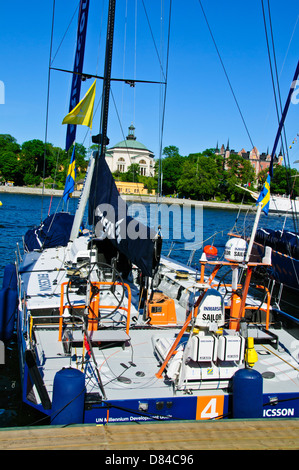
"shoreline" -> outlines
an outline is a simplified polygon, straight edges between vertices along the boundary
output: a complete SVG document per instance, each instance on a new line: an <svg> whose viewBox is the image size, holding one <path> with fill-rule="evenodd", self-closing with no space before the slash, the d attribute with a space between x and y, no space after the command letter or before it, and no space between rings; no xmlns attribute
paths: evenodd
<svg viewBox="0 0 299 470"><path fill-rule="evenodd" d="M146 203L175 204L179 205L203 207L218 209L241 210L247 210L255 205L253 204L238 204L221 202L201 201L186 199L166 197L161 197L158 202L156 196L134 195L127 195L121 194L122 198L127 201ZM0 186L0 194L8 193L13 194L25 194L29 195L62 197L63 193L63 190L40 188L21 187L13 186ZM74 191L72 197L75 198L80 198L81 191Z"/></svg>

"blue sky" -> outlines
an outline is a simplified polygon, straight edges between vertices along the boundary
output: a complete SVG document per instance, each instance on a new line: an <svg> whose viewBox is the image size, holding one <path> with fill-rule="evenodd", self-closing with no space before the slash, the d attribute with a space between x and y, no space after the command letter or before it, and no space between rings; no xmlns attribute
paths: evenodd
<svg viewBox="0 0 299 470"><path fill-rule="evenodd" d="M186 155L229 142L233 150L250 150L252 146L229 87L201 10L199 0L172 0L172 11L167 96L162 147L173 145L178 147L181 155ZM0 35L1 43L1 66L0 79L5 85L5 103L0 105L0 133L12 134L19 143L36 138L45 140L45 133L49 54L53 0L23 2L17 0L13 2L2 2ZM202 0L202 4L254 145L262 152L272 149L278 125L274 102L261 5L261 0L239 1ZM160 80L160 68L141 0L117 0L116 22L112 76L118 78L134 78L144 80ZM114 82L111 87L118 111L111 99L108 132L111 146L122 140L132 122L135 126L137 139L159 156L162 110L160 85L139 84L134 88ZM270 0L272 22L278 71L280 76L281 97L283 107L299 57L299 0ZM72 70L75 47L78 11L76 11L78 0L56 0L52 58L56 54L52 66ZM88 73L103 75L103 71L107 0L90 0L84 71ZM47 141L64 148L66 128L61 123L68 111L71 75L51 70L48 131ZM166 56L169 0L144 0L161 60L165 66ZM299 104L292 103L286 121L286 134L289 145L297 135L298 141L289 151L291 165L299 169L293 162L299 158ZM77 141L90 146L90 135L82 125L77 132ZM93 134L99 133L99 110L94 115ZM97 80L96 105L101 98L102 82ZM82 83L81 96L87 91L92 81ZM161 3L166 18L161 22ZM57 48L65 34L62 44Z"/></svg>

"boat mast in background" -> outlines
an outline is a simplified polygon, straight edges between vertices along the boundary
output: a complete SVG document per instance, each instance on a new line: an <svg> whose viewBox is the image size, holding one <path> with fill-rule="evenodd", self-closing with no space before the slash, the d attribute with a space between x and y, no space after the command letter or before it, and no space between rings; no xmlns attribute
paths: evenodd
<svg viewBox="0 0 299 470"><path fill-rule="evenodd" d="M103 85L100 132L97 136L93 137L93 142L99 145L99 152L93 152L86 177L83 191L79 202L74 221L70 239L72 242L78 236L88 198L89 198L89 204L93 208L89 210L89 223L93 224L95 204L94 198L92 198L90 190L91 186L96 187L97 183L97 164L99 158L105 158L105 154L106 146L108 142L107 137L109 102L112 60L114 30L115 14L115 0L110 0L109 3L106 44L105 63Z"/></svg>

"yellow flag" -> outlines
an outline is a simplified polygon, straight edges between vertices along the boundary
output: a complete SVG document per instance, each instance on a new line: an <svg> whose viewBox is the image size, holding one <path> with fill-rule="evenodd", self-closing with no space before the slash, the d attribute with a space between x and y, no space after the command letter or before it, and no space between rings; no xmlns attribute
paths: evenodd
<svg viewBox="0 0 299 470"><path fill-rule="evenodd" d="M67 114L63 120L62 124L84 125L92 129L93 112L95 96L96 84L96 79L87 92L84 97L75 107L69 114Z"/></svg>

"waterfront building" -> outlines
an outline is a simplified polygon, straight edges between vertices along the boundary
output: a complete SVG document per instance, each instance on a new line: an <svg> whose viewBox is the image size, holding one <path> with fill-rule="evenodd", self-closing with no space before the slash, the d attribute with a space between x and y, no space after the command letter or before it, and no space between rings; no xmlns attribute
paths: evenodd
<svg viewBox="0 0 299 470"><path fill-rule="evenodd" d="M150 194L155 195L155 190L152 190L150 193L143 183L115 181L116 186L120 194L127 195L136 195L134 196L142 195L146 195Z"/></svg>
<svg viewBox="0 0 299 470"><path fill-rule="evenodd" d="M215 154L223 156L224 162L224 168L227 169L227 160L231 154L236 154L242 156L245 160L249 160L255 171L256 178L258 176L259 172L270 166L271 156L268 151L261 154L255 146L251 151L247 151L243 148L239 151L235 151L234 149L230 149L229 144L229 140L225 149L223 144L219 150L218 146L218 142L216 146ZM274 164L282 163L282 152L280 151L279 155L274 157Z"/></svg>
<svg viewBox="0 0 299 470"><path fill-rule="evenodd" d="M145 176L154 176L154 154L143 144L136 139L135 132L135 128L132 124L129 128L129 132L125 140L118 143L106 151L106 161L112 173L117 171L124 173L128 171L129 166L135 163L139 165L140 171L140 175Z"/></svg>

